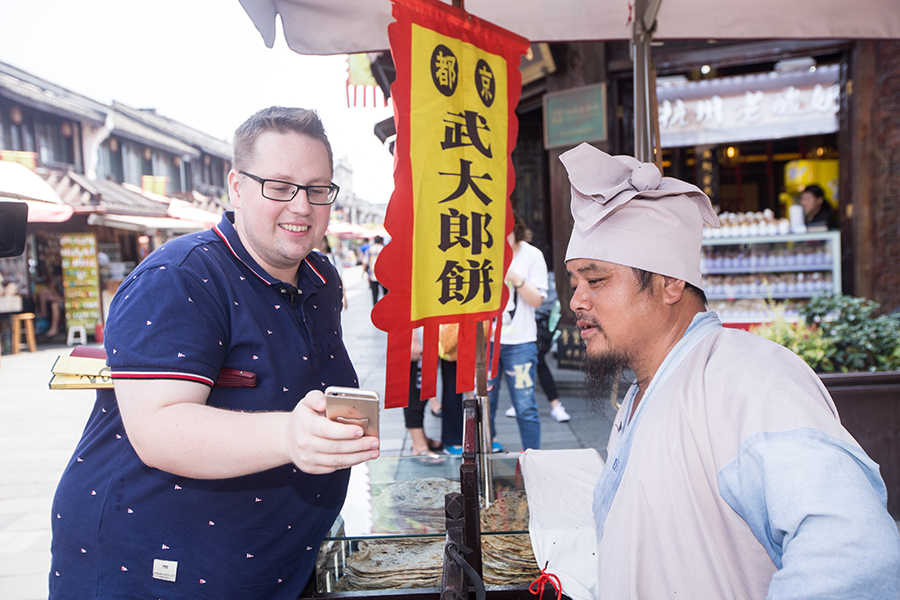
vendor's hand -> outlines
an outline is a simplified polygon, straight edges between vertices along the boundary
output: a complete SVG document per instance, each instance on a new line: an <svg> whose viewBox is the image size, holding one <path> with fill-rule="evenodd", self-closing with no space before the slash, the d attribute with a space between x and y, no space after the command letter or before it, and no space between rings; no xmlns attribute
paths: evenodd
<svg viewBox="0 0 900 600"><path fill-rule="evenodd" d="M376 436L364 436L362 427L330 421L325 415L325 395L320 391L314 391L308 393L295 408L290 417L286 443L288 456L293 463L304 472L312 474L323 474L350 467L378 457L380 441Z"/></svg>

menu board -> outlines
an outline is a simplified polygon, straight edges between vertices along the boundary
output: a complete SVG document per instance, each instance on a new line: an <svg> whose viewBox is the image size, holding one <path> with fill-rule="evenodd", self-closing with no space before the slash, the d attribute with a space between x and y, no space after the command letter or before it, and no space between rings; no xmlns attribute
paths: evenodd
<svg viewBox="0 0 900 600"><path fill-rule="evenodd" d="M60 251L62 259L62 269L65 294L66 327L83 326L91 333L97 323L101 322L100 311L100 296L96 238L93 233L78 233L60 235Z"/></svg>

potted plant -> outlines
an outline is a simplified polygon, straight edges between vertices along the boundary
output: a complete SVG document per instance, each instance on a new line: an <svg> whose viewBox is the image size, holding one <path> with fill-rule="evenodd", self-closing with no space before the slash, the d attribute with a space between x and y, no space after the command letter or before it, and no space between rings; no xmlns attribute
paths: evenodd
<svg viewBox="0 0 900 600"><path fill-rule="evenodd" d="M888 509L895 518L900 518L900 319L890 315L877 315L879 304L865 299L837 294L814 297L805 307L800 309L801 321L790 323L781 311L775 311L772 322L754 329L756 333L793 350L816 371L835 402L843 425L878 464L888 489Z"/></svg>

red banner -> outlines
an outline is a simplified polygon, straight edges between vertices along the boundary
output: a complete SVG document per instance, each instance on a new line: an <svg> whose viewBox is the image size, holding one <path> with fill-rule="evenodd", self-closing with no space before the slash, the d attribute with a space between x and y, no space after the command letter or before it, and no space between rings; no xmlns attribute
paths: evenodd
<svg viewBox="0 0 900 600"><path fill-rule="evenodd" d="M506 238L514 226L509 198L515 184L511 158L518 127L515 110L521 91L520 59L529 46L527 40L437 0L392 0L395 22L387 28L397 77L391 89L397 131L394 174L395 188L386 212L385 226L392 239L376 262L376 275L389 292L372 310L373 324L388 333L385 408L407 406L412 329L423 326L422 398L436 396L437 343L440 324L459 323L457 393L474 390L476 323L500 316L509 296L503 278L512 256ZM495 342L499 344L499 326L494 331Z"/></svg>

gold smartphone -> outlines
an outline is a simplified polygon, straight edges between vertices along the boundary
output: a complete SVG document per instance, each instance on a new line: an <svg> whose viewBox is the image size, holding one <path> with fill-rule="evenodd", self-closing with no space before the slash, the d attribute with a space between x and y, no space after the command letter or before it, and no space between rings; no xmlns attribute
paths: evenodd
<svg viewBox="0 0 900 600"><path fill-rule="evenodd" d="M329 419L342 423L358 425L364 429L364 435L378 437L379 431L380 397L375 391L335 386L330 386L325 390L326 402L326 415Z"/></svg>

